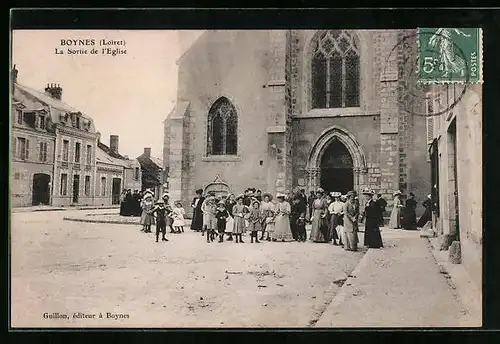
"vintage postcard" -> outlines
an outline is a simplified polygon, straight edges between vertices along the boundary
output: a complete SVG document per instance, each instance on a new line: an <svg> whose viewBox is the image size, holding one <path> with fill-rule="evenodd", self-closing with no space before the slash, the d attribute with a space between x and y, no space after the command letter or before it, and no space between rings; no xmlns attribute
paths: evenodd
<svg viewBox="0 0 500 344"><path fill-rule="evenodd" d="M423 28L408 29L222 30L12 30L10 143L11 276L10 328L273 328L482 327L482 154L482 31L478 28Z"/></svg>

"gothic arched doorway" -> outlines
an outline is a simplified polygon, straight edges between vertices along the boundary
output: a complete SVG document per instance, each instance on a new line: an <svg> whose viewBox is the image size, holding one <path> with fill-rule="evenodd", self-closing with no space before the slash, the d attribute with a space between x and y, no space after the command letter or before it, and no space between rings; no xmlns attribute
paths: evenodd
<svg viewBox="0 0 500 344"><path fill-rule="evenodd" d="M338 191L344 194L349 191L354 189L353 159L344 144L334 137L331 141L321 157L320 172L320 185L326 192Z"/></svg>
<svg viewBox="0 0 500 344"><path fill-rule="evenodd" d="M35 173L33 176L33 182L32 205L39 205L41 204L48 205L50 200L50 182L51 178L50 175L42 173Z"/></svg>

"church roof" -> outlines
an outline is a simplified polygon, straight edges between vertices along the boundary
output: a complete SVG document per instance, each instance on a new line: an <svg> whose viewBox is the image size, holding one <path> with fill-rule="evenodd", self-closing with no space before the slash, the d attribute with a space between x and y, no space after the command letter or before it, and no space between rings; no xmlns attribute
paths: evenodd
<svg viewBox="0 0 500 344"><path fill-rule="evenodd" d="M173 120L177 119L181 119L184 117L188 107L190 103L189 101L178 101L175 106L172 110L167 117L167 119Z"/></svg>

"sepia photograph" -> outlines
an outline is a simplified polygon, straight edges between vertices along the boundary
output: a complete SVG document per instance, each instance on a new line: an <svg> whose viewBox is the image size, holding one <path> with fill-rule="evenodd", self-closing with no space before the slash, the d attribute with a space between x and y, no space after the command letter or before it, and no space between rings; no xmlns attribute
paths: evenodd
<svg viewBox="0 0 500 344"><path fill-rule="evenodd" d="M483 248L482 73L483 49L481 28L348 29L327 27L322 29L92 30L15 30L11 31L10 202L10 328L390 328L482 327Z"/></svg>

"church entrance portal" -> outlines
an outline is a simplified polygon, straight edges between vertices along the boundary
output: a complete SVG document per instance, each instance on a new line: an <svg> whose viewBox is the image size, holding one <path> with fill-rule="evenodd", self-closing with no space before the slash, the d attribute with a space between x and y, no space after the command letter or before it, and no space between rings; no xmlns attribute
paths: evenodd
<svg viewBox="0 0 500 344"><path fill-rule="evenodd" d="M352 157L346 147L338 139L334 138L325 150L321 159L320 172L320 185L325 191L329 193L334 191L338 191L344 194L354 189L354 178Z"/></svg>

